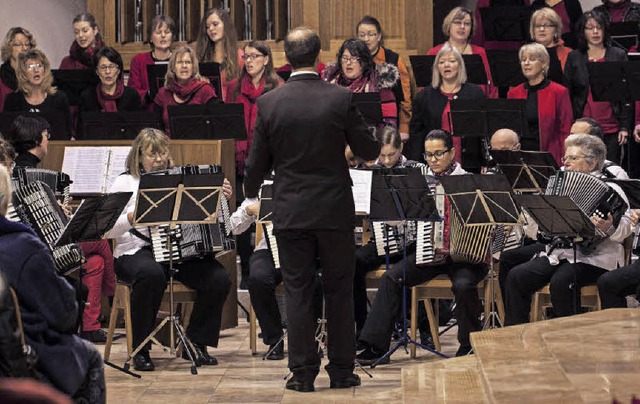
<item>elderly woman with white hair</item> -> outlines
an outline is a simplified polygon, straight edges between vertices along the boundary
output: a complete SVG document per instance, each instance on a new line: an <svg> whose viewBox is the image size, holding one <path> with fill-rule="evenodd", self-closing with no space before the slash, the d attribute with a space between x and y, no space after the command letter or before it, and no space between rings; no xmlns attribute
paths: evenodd
<svg viewBox="0 0 640 404"><path fill-rule="evenodd" d="M513 325L528 322L532 294L549 283L552 303L557 317L575 314L580 306L580 287L595 284L600 276L625 264L623 242L633 231L628 210L616 225L611 214L604 219L596 215L591 216L592 223L607 236L589 252L578 247L576 251L560 246L553 248L549 246L535 258L510 270L506 280L505 325ZM578 171L600 177L606 154L606 147L601 139L587 134L575 134L569 136L565 142L564 169L570 171ZM607 184L617 192L628 205L627 197L616 184Z"/></svg>
<svg viewBox="0 0 640 404"><path fill-rule="evenodd" d="M423 162L424 144L425 137L432 129L443 129L452 133L452 128L449 119L450 101L454 99L465 100L475 100L484 99L485 95L480 86L467 82L467 75L464 62L461 53L454 47L446 42L436 54L432 71L432 78L431 85L423 89L415 98L412 105L412 118L410 124L410 151L407 159ZM464 167L479 170L480 166L481 145L479 139L467 139L464 145L459 137L454 137L454 150L462 150L461 160L457 157Z"/></svg>
<svg viewBox="0 0 640 404"><path fill-rule="evenodd" d="M543 150L551 153L559 164L563 154L563 143L570 132L572 121L571 101L569 91L561 85L548 79L547 76L550 60L547 50L542 44L532 43L520 47L519 56L522 72L527 81L519 86L510 89L506 98L515 99L523 99L527 101L525 111L528 131L521 134L522 149L533 151Z"/></svg>

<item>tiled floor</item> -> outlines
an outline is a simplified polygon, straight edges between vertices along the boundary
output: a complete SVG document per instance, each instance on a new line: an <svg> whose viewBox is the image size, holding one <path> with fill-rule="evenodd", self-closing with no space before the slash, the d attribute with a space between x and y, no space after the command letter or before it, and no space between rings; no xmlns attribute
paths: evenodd
<svg viewBox="0 0 640 404"><path fill-rule="evenodd" d="M218 366L198 368L199 375L191 375L188 361L172 357L158 349L153 349L151 353L157 370L153 372L141 373L142 379L136 379L110 367L106 367L108 402L115 403L147 402L196 403L219 402L266 403L289 402L293 403L306 402L378 401L399 402L416 400L424 402L424 391L420 391L420 396L412 396L410 387L405 397L408 380L419 373L408 373L403 383L403 371L431 361L441 361L435 355L422 351L413 361L401 348L393 355L391 364L367 370L374 378L370 378L361 370L355 371L362 377L362 387L340 390L330 389L327 373L322 370L315 383L316 392L309 394L298 393L285 389L285 378L288 374L287 361L262 361L262 353L266 352L266 346L258 342L259 355L252 356L249 347L249 325L243 318L238 328L222 331L219 348L210 351L220 360ZM442 337L443 351L452 356L458 348L454 328ZM122 365L126 357L124 339L114 342L111 359L115 364Z"/></svg>

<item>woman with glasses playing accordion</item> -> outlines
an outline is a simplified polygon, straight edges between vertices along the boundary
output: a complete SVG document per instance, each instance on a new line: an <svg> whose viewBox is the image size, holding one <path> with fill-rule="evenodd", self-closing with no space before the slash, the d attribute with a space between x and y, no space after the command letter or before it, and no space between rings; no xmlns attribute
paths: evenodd
<svg viewBox="0 0 640 404"><path fill-rule="evenodd" d="M555 315L559 317L575 314L580 305L579 291L581 287L596 283L600 276L624 264L624 249L622 243L631 233L631 222L628 212L620 217L621 210L627 210L624 206L619 211L608 213L606 217L596 214L591 215L591 222L606 236L589 250L578 245L574 258L574 251L571 246L551 244L535 258L512 269L507 276L505 288L505 326L529 322L531 299L533 293L550 283L551 299ZM606 148L603 141L594 136L583 134L569 135L565 142L565 155L563 159L566 174L585 173L600 177L606 154ZM616 184L608 184L628 206L627 196ZM595 193L596 190L578 183L576 187L581 193ZM619 223L614 217L619 217Z"/></svg>
<svg viewBox="0 0 640 404"><path fill-rule="evenodd" d="M436 204L445 221L435 227L434 239L443 241L435 243L435 255L432 261L426 264L417 264L417 253L408 254L406 261L401 260L383 275L369 315L360 334L358 342L367 348L356 356L357 360L364 365L373 363L389 349L394 322L400 310L402 301L403 271L406 264L406 287L415 286L434 278L439 275L446 274L452 279L453 290L457 304L458 336L460 347L456 355L467 355L471 350L469 334L482 328L479 318L482 308L477 292L477 284L487 273L486 265L463 262L452 262L450 253L451 211L447 198L442 195L436 197ZM425 158L429 166L428 174L438 179L444 176L467 174L455 160L455 150L451 134L442 130L432 130L425 138ZM380 364L389 362L388 358Z"/></svg>
<svg viewBox="0 0 640 404"><path fill-rule="evenodd" d="M133 346L137 348L153 330L157 313L168 281L168 266L157 262L152 251L149 227L133 227L137 193L141 175L169 168L171 161L169 149L169 138L160 130L148 128L142 130L134 141L126 162L127 172L117 177L112 186L111 192L135 192L108 237L116 239L116 247L114 251L116 273L120 280L132 285L131 307L133 330ZM221 323L222 309L230 287L229 277L225 269L211 256L204 256L185 261L173 266L179 270L174 278L198 292L189 324L186 332L195 347L196 365L216 365L218 361L207 353L207 346L217 347ZM154 371L154 365L149 355L149 346L146 346L133 357L134 368L139 371ZM230 184L225 180L223 191L225 197L230 198L232 193ZM188 357L185 350L182 357Z"/></svg>

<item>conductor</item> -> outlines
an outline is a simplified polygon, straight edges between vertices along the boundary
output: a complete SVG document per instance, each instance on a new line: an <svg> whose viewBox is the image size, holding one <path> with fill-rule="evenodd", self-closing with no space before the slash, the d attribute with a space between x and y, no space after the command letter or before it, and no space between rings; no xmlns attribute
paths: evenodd
<svg viewBox="0 0 640 404"><path fill-rule="evenodd" d="M253 142L247 162L244 185L246 198L255 198L266 174L275 169L273 225L279 252L287 304L289 348L289 367L293 375L285 388L302 392L314 392L314 380L319 372L320 360L314 339L315 326L312 303L314 280L318 262L322 272L328 334L328 364L325 368L330 376L330 388L347 388L360 385L360 378L354 374L355 344L352 290L355 262L355 249L353 233L355 218L350 176L344 154L345 146L349 145L354 153L365 160L376 159L379 147L352 101L351 90L322 81L316 70L321 43L317 33L308 28L295 28L288 33L284 43L285 56L294 69L286 84L258 98L258 111Z"/></svg>

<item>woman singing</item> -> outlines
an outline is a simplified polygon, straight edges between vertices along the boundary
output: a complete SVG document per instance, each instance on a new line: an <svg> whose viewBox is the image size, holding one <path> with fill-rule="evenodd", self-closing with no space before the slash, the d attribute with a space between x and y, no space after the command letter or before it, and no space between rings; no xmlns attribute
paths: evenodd
<svg viewBox="0 0 640 404"><path fill-rule="evenodd" d="M104 46L104 43L94 16L88 13L83 13L76 16L72 22L75 39L70 48L69 55L63 58L59 68L67 70L89 69L93 69L95 65L94 55L96 51Z"/></svg>
<svg viewBox="0 0 640 404"><path fill-rule="evenodd" d="M7 95L18 90L18 84L16 72L18 61L18 56L22 53L36 47L36 41L32 34L27 30L21 27L12 27L7 33L2 44L1 53L2 65L0 65L0 113L4 107L4 102Z"/></svg>

